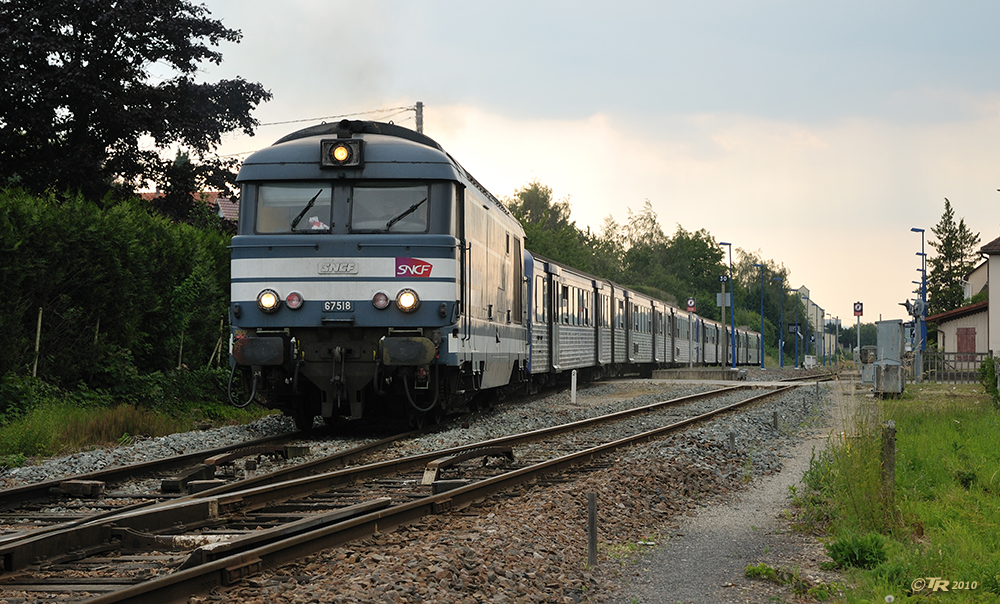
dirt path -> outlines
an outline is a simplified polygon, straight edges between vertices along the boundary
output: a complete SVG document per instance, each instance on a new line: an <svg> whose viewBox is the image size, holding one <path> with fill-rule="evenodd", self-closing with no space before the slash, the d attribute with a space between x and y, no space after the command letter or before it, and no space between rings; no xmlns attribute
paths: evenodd
<svg viewBox="0 0 1000 604"><path fill-rule="evenodd" d="M818 579L826 583L838 580L836 575L819 569L819 563L829 560L822 546L812 536L805 536L792 530L785 511L789 506L789 485L798 485L809 465L812 453L824 449L829 435L842 421L842 409L834 403L824 425L804 434L804 440L787 452L782 472L761 479L726 503L702 509L697 516L683 519L668 540L623 570L622 587L617 602L642 604L662 603L667 604L712 602L765 604L777 601L793 601L790 587L744 577L745 568L752 564L765 563L775 568L797 570L799 576L815 584ZM833 400L842 400L833 388Z"/></svg>

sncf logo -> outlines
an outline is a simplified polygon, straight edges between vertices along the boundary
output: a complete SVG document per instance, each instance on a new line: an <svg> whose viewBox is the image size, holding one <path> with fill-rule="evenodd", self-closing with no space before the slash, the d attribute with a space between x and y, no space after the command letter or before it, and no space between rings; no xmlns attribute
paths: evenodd
<svg viewBox="0 0 1000 604"><path fill-rule="evenodd" d="M396 257L396 277L430 277L433 266L431 263L422 260L411 258L402 258Z"/></svg>

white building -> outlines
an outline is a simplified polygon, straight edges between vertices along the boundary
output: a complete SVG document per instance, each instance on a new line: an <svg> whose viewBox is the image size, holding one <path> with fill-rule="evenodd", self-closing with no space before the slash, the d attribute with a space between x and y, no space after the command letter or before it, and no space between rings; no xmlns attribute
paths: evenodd
<svg viewBox="0 0 1000 604"><path fill-rule="evenodd" d="M988 307L987 331L988 335L987 342L989 351L993 351L994 355L1000 353L1000 238L996 238L982 247L979 252L988 256L988 286L991 298L998 301Z"/></svg>

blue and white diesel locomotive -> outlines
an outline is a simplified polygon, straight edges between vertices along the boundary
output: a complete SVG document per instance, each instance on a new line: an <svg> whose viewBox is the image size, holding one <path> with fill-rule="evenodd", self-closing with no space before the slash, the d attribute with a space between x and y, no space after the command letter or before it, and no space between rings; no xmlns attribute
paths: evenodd
<svg viewBox="0 0 1000 604"><path fill-rule="evenodd" d="M729 363L728 328L631 290L532 255L524 249L524 231L510 212L432 139L394 124L348 120L303 129L248 157L238 175L242 196L238 235L232 239L231 306L233 372L241 374L247 403L258 397L307 428L318 414L328 421L407 411L412 419L462 408L477 394L550 381L573 368L593 378L675 365ZM736 351L738 364L759 364L759 334L739 330Z"/></svg>

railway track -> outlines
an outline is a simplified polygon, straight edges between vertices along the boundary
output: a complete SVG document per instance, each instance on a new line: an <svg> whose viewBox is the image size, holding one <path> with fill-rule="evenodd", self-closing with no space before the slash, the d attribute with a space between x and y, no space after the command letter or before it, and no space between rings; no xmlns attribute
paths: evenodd
<svg viewBox="0 0 1000 604"><path fill-rule="evenodd" d="M768 389L706 411L701 401L756 390L752 384L741 385L488 441L331 471L319 460L273 473L152 504L124 513L107 515L22 539L0 543L0 561L3 565L0 588L10 602L31 593L66 594L62 601L115 602L176 602L216 585L227 585L268 567L413 521L424 516L470 505L502 490L594 460L618 448L653 439L793 387ZM611 421L627 436L611 439L599 431ZM677 418L681 404L688 407L683 419Z"/></svg>

